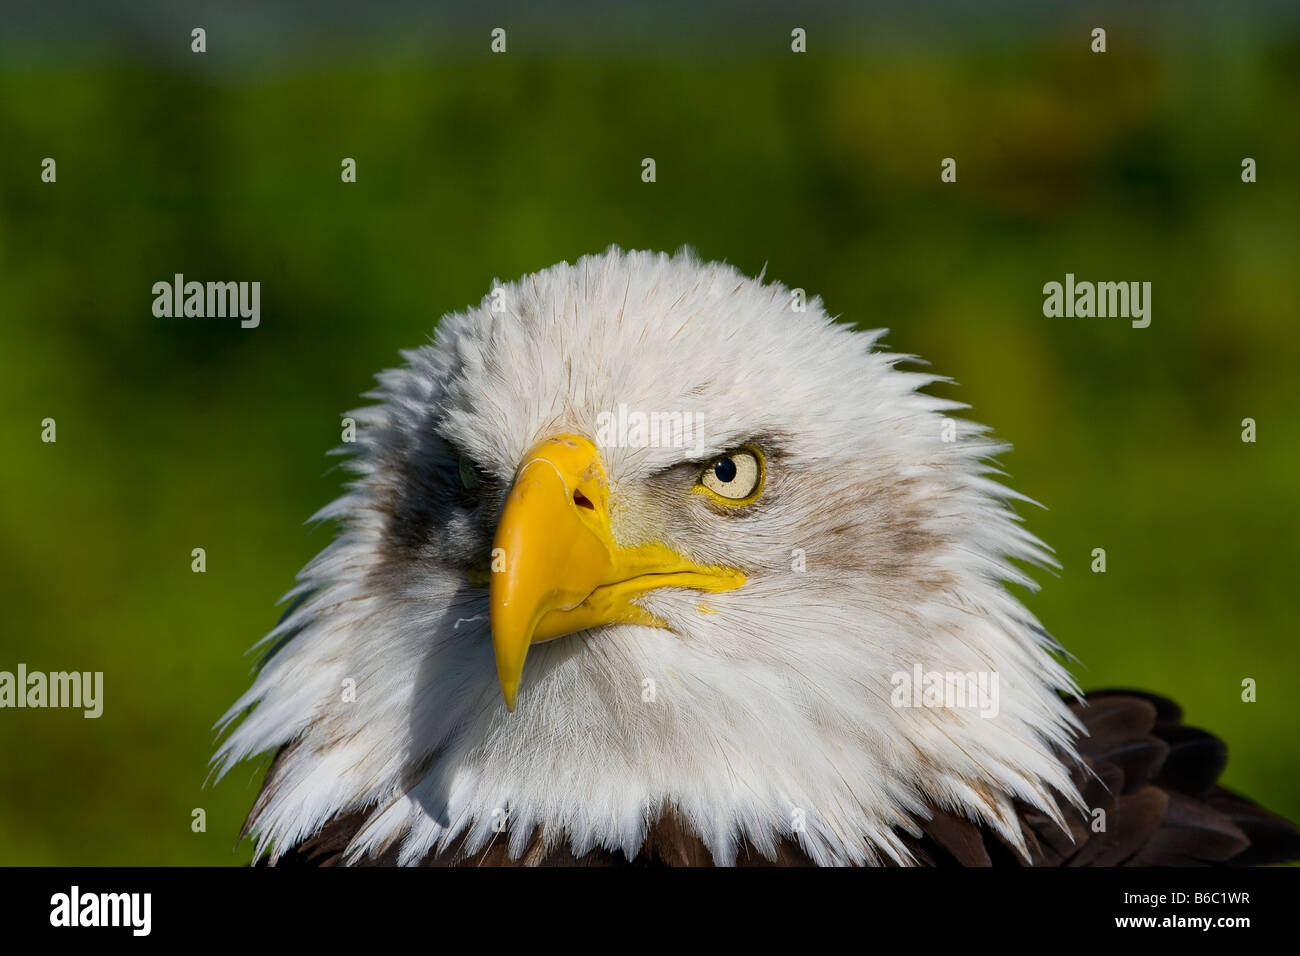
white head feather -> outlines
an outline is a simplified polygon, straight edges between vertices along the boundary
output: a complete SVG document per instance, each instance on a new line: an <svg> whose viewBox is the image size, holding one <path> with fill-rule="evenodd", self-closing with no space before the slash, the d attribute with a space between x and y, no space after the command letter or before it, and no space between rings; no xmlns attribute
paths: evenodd
<svg viewBox="0 0 1300 956"><path fill-rule="evenodd" d="M830 321L818 299L793 312L790 291L718 263L613 249L502 285L504 293L442 320L432 344L404 353L405 367L379 375L374 406L358 411L350 490L317 517L340 520L343 531L299 576L298 604L265 640L283 642L222 722L244 716L214 757L223 775L237 761L293 743L249 821L260 851L283 852L343 811L365 811L366 824L349 849L351 857L395 846L406 863L463 838L469 852L504 837L517 855L535 833L578 854L600 846L635 856L652 822L671 809L723 865L733 862L743 841L768 856L782 838L795 838L817 863L911 862L899 832L915 833L932 806L959 812L1024 845L1011 805L1020 800L1060 820L1061 806L1081 803L1068 773L1077 726L1057 691L1077 692L1040 624L1003 586L1035 586L1012 562L1052 563L1043 545L1020 525L986 460L1003 449L980 426L958 421L955 441L943 441L945 422L960 405L918 391L940 378L898 369L905 357L873 350L883 332L857 333ZM632 409L692 412L702 422L706 457L758 438L772 445L764 501L741 518L719 514L697 495L672 496L657 479L695 449L599 446L626 535L651 535L694 559L743 569L747 584L707 599L678 588L652 592L643 603L672 630L617 623L533 647L514 714L503 707L488 627L486 588L467 583L466 567L487 554L501 497L467 507L444 477L465 454L503 489L534 442L561 431L597 437L599 416L623 403ZM893 706L891 677L918 663L927 671L997 673L1001 698L996 718L967 709ZM508 835L492 827L508 811Z"/></svg>

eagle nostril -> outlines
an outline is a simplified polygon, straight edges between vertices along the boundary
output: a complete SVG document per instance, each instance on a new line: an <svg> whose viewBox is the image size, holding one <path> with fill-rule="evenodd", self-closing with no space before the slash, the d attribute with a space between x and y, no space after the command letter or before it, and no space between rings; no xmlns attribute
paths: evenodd
<svg viewBox="0 0 1300 956"><path fill-rule="evenodd" d="M576 506L594 510L594 505L581 491L575 490L573 494L573 500Z"/></svg>

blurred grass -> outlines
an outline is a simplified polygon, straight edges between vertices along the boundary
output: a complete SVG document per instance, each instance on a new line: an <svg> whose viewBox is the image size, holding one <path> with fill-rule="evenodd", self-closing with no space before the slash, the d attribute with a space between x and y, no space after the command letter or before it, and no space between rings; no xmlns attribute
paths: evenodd
<svg viewBox="0 0 1300 956"><path fill-rule="evenodd" d="M1231 744L1227 782L1294 818L1300 817L1296 722L1284 681L1299 668L1293 597L1300 562L1295 395L1300 133L1289 118L1300 95L1300 48L1294 35L1262 35L1229 44L1117 44L1097 58L1072 38L1049 33L1032 42L793 56L778 49L723 60L470 55L434 64L410 57L315 61L256 78L168 70L110 56L59 62L9 55L0 65L0 401L6 494L0 495L0 668L104 670L105 716L92 722L71 711L0 712L0 864L233 863L249 858L233 841L258 784L253 766L204 789L214 721L247 685L252 659L240 655L275 622L274 603L331 532L301 524L339 488L324 452L338 441L338 418L402 348L423 342L441 314L482 298L491 283L608 246L696 250L822 295L832 313L866 327L889 326L891 347L924 356L1016 451L1003 460L1016 487L1049 507L1026 515L1064 564L1029 605L1077 658L1083 686L1144 686L1170 695ZM153 318L151 285L178 272L194 278L262 281L262 324ZM1140 331L1119 320L1044 319L1041 286L1064 277L1153 282L1153 325ZM958 184L938 182L942 157L958 158ZM1259 161L1259 184L1240 183L1242 156ZM358 159L358 183L339 183L341 157ZM58 185L39 182L42 157L57 158ZM41 418L58 419L58 444L39 442ZM1241 678L1259 680L1259 702L1240 703ZM190 573L191 548L207 548L208 573ZM1108 573L1089 573L1092 548L1107 548ZM1241 418L1259 420L1258 443L1240 442ZM657 159L658 183L639 181L644 156ZM194 807L207 810L207 833L190 832Z"/></svg>

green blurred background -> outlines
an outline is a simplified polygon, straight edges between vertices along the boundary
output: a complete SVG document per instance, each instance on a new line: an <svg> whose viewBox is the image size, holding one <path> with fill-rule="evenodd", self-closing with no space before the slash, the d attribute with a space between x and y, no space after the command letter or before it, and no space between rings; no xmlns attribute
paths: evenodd
<svg viewBox="0 0 1300 956"><path fill-rule="evenodd" d="M403 348L423 343L442 314L481 299L492 283L607 247L695 250L817 293L847 322L892 329L886 341L961 383L944 389L1016 447L1003 461L1015 486L1048 507L1027 513L1030 527L1056 548L1063 567L1028 604L1076 657L1082 686L1132 685L1166 692L1231 745L1226 783L1300 819L1299 739L1286 681L1300 669L1293 608L1300 551L1295 367L1300 276L1300 26L1283 4L1230 15L1212 5L1103 7L1072 14L1030 4L806 7L668 4L614 13L594 4L498 5L466 13L445 6L121 4L6 8L0 48L0 580L0 669L104 671L104 716L86 721L79 711L0 710L0 864L231 864L250 858L235 838L262 770L250 764L205 787L215 720L250 681L249 647L277 620L276 600L332 531L302 523L340 488L325 451L339 442L339 418ZM151 285L178 272L195 279L261 281L262 326L242 331L237 320L154 318ZM1139 331L1123 320L1044 318L1041 287L1070 271L1080 279L1152 281L1152 326ZM1089 52L1091 27L1108 28L1108 53ZM208 29L206 55L189 52L192 26ZM790 53L792 27L808 29L808 54ZM488 52L493 26L507 28L507 54ZM940 183L940 159L957 158L958 183ZM357 159L358 182L340 182L341 158ZM1256 158L1259 183L1241 183L1241 160ZM1108 573L1089 572L1094 547L1108 551ZM42 158L57 159L57 184L40 182ZM57 419L57 444L39 441L43 418ZM192 548L207 549L207 573L190 572ZM1258 442L1241 442L1242 418L1258 420ZM658 182L641 182L642 158L656 158ZM1245 677L1258 680L1258 703L1240 701ZM191 811L202 807L207 832L192 832Z"/></svg>

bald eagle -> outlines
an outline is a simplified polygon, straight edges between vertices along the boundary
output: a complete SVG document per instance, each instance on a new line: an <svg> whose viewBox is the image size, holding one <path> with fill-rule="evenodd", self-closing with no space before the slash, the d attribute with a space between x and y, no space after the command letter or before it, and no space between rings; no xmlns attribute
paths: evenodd
<svg viewBox="0 0 1300 956"><path fill-rule="evenodd" d="M338 522L340 534L300 572L291 609L262 643L270 649L251 687L222 718L216 773L254 755L275 755L245 826L262 861L333 864L1088 865L1270 862L1300 853L1294 826L1216 784L1227 753L1219 739L1185 725L1169 700L1135 691L1081 695L1049 633L1004 585L1035 586L1023 567L1053 565L1051 551L1023 526L990 458L1005 449L984 427L953 417L964 406L925 392L940 377L902 368L910 358L878 349L883 331L860 333L830 320L818 298L802 304L787 287L694 257L612 249L495 286L478 307L443 317L430 344L403 353L404 366L380 374L346 451L353 480L316 518Z"/></svg>

